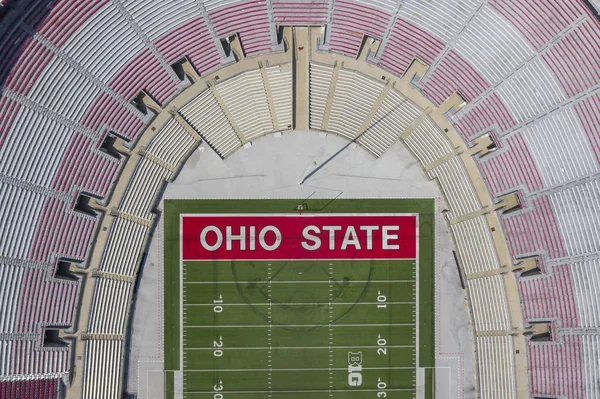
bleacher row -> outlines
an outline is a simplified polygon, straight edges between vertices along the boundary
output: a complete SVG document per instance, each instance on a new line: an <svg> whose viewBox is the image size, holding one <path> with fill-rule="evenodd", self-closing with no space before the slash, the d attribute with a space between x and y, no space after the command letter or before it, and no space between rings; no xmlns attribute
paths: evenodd
<svg viewBox="0 0 600 399"><path fill-rule="evenodd" d="M102 198L109 194L121 163L97 149L107 130L133 141L150 118L129 103L142 89L162 104L186 86L167 65L187 56L201 75L227 62L217 39L237 32L246 56L271 51L276 47L275 26L269 23L269 7L274 7L274 24L327 24L326 49L356 57L364 34L383 41L374 63L400 76L416 56L431 66L419 84L425 94L438 105L457 89L469 104L451 118L466 141L493 129L500 138L501 150L478 161L493 197L519 188L525 192L526 207L521 211L501 216L513 259L541 253L547 260L569 258L598 252L597 214L598 188L596 180L571 183L597 173L600 156L598 111L600 102L597 91L600 78L599 23L581 0L542 2L534 0L487 1L445 1L436 6L416 0L400 2L335 0L331 21L327 21L326 3L238 1L183 1L167 8L161 3L151 7L140 1L80 1L77 6L58 0L49 7L37 7L4 36L0 50L0 80L5 82L0 101L0 174L13 179L0 181L2 197L11 199L0 204L2 256L39 262L50 272L58 256L85 262L95 228L95 218L71 210L75 193L86 192ZM469 212L479 203L457 157L429 171L441 184L454 218ZM267 118L264 104L256 103L262 122L249 137L240 138L234 126L224 124L214 133L193 118L190 104L188 119L200 132L208 132L202 137L224 157L247 140L268 131L276 118L281 128L291 123L291 108L281 105L282 116ZM360 128L371 127L357 141L378 157L400 136L377 114L367 126L352 124L352 135ZM472 259L471 271L494 267L472 245L485 245L476 240L477 225L469 221L461 224L462 260ZM424 142L415 131L404 141L425 167L447 150L441 138ZM390 90L382 107L404 127L413 110ZM340 72L340 95L363 83L381 95L381 82L368 82L357 73ZM236 109L236 95L226 100L227 88L223 85L223 108L210 89L204 92L216 115L228 108ZM333 107L328 121L333 129L350 112L367 110L340 106ZM576 303L577 320L595 320L587 299ZM548 393L544 385L531 385L532 395L571 394L560 389ZM246 98L261 90L259 79L255 77ZM315 105L320 88L330 87L315 78ZM531 315L567 317L556 311ZM573 299L577 294L570 289L560 295ZM361 92L364 101L372 100L374 94ZM8 309L23 310L10 299ZM221 141L221 131L228 132L229 141ZM539 368L532 368L532 382L536 378ZM62 314L58 319L69 323L69 316ZM278 91L282 100L288 87ZM585 276L585 265L578 271Z"/></svg>
<svg viewBox="0 0 600 399"><path fill-rule="evenodd" d="M91 337L85 344L83 399L119 397L124 355L124 343L134 282L123 277L135 277L141 262L140 255L144 252L154 218L153 210L156 204L156 198L165 182L170 181L176 171L195 147L198 141L172 118L157 133L145 150L151 157L145 156L141 157L118 208L120 214L114 218L98 271L122 278L96 278L94 284L93 302L87 331ZM152 160L160 159L165 164L174 166L172 171ZM131 219L121 215L134 216Z"/></svg>

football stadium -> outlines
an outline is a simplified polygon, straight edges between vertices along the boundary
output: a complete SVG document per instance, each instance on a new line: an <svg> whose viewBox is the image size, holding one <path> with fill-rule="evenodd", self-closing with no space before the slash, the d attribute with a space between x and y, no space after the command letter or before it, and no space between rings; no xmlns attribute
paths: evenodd
<svg viewBox="0 0 600 399"><path fill-rule="evenodd" d="M600 399L600 0L0 0L0 399Z"/></svg>

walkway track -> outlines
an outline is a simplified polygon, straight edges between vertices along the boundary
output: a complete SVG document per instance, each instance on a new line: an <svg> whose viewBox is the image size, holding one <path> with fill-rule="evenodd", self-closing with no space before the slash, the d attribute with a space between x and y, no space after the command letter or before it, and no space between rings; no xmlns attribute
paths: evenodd
<svg viewBox="0 0 600 399"><path fill-rule="evenodd" d="M319 28L311 28L310 35L311 60L332 66L336 61L344 63L344 68L358 71L375 79L381 79L382 72L400 93L408 98L422 109L432 108L430 117L447 135L454 147L465 150L459 156L463 162L479 198L483 208L493 209L493 203L480 173L463 140L445 116L445 112L458 105L461 100L456 96L452 96L438 108L422 95L410 82L413 76L423 76L429 66L416 61L401 78L392 75L364 61L364 53L357 59L352 59L345 56L316 52L316 40L320 35ZM218 75L221 82L242 72L259 68L259 62L270 65L276 65L292 62L292 52L283 53L271 54L241 60L234 64L222 68L200 79L167 104L163 104L163 109L140 136L123 168L107 204L107 208L117 208L133 175L136 166L141 158L137 151L143 146L147 146L156 134L171 117L169 111L181 107L206 89L206 82ZM513 338L515 350L520 352L515 357L517 395L519 399L528 397L528 380L525 338L522 334ZM512 326L522 330L523 324L516 279L513 273L503 274L507 295L507 301L511 317ZM494 230L493 239L501 265L511 265L512 263L497 212L492 212L485 215L490 228ZM88 265L89 269L98 269L114 217L106 213L102 218L96 242ZM84 343L78 339L74 349L75 358L74 377L72 385L67 391L67 398L82 398L83 375ZM82 303L79 312L80 316L74 328L78 335L86 332L91 307L94 284L93 280L86 285L82 294ZM284 36L288 43L292 43L291 29L286 29ZM122 368L120 375L122 380L124 371Z"/></svg>

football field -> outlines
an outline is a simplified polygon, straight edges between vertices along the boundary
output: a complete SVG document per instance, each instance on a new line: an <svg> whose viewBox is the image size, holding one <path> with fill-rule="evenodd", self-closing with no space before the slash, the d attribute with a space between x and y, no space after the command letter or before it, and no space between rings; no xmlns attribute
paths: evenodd
<svg viewBox="0 0 600 399"><path fill-rule="evenodd" d="M241 399L272 398L349 398L417 398L417 370L421 366L425 389L419 397L432 398L433 362L433 200L347 200L327 204L327 200L305 201L303 216L298 215L296 200L213 201L205 200L172 200L165 203L165 355L166 397L172 399L179 383L184 398ZM213 255L213 259L183 260L181 224L182 215L265 214L289 215L312 221L316 215L373 215L384 218L387 213L397 215L399 211L418 220L418 252L414 259L368 259L353 258L333 259L300 259L295 254L286 259L239 259L239 253L232 259L224 259L222 255ZM329 240L330 250L335 245ZM426 250L429 256L420 256ZM363 249L357 241L355 247Z"/></svg>

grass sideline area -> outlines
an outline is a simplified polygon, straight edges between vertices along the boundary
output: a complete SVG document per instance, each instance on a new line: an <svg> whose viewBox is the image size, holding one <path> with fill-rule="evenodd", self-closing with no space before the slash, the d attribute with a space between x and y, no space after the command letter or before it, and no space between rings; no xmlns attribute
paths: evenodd
<svg viewBox="0 0 600 399"><path fill-rule="evenodd" d="M168 379L166 398L173 397L173 370L179 370L181 349L179 221L181 213L262 213L297 214L297 204L303 204L305 214L348 213L419 213L419 282L416 281L414 261L359 261L185 262L184 275L185 346L184 351L184 398L214 398L234 391L236 399L266 397L269 391L278 391L276 397L295 398L303 393L284 393L280 391L300 391L309 384L312 398L330 397L347 398L365 398L383 390L388 398L412 398L414 394L415 292L418 283L419 331L418 365L425 368L425 398L433 398L434 337L435 199L307 199L195 200L164 200L164 316L165 368ZM372 391L350 391L347 382L348 353L361 351L363 358L363 388ZM386 308L377 308L378 292L385 293ZM223 311L215 312L214 305L223 297ZM333 349L329 348L328 339L332 336ZM385 354L377 352L385 346Z"/></svg>

